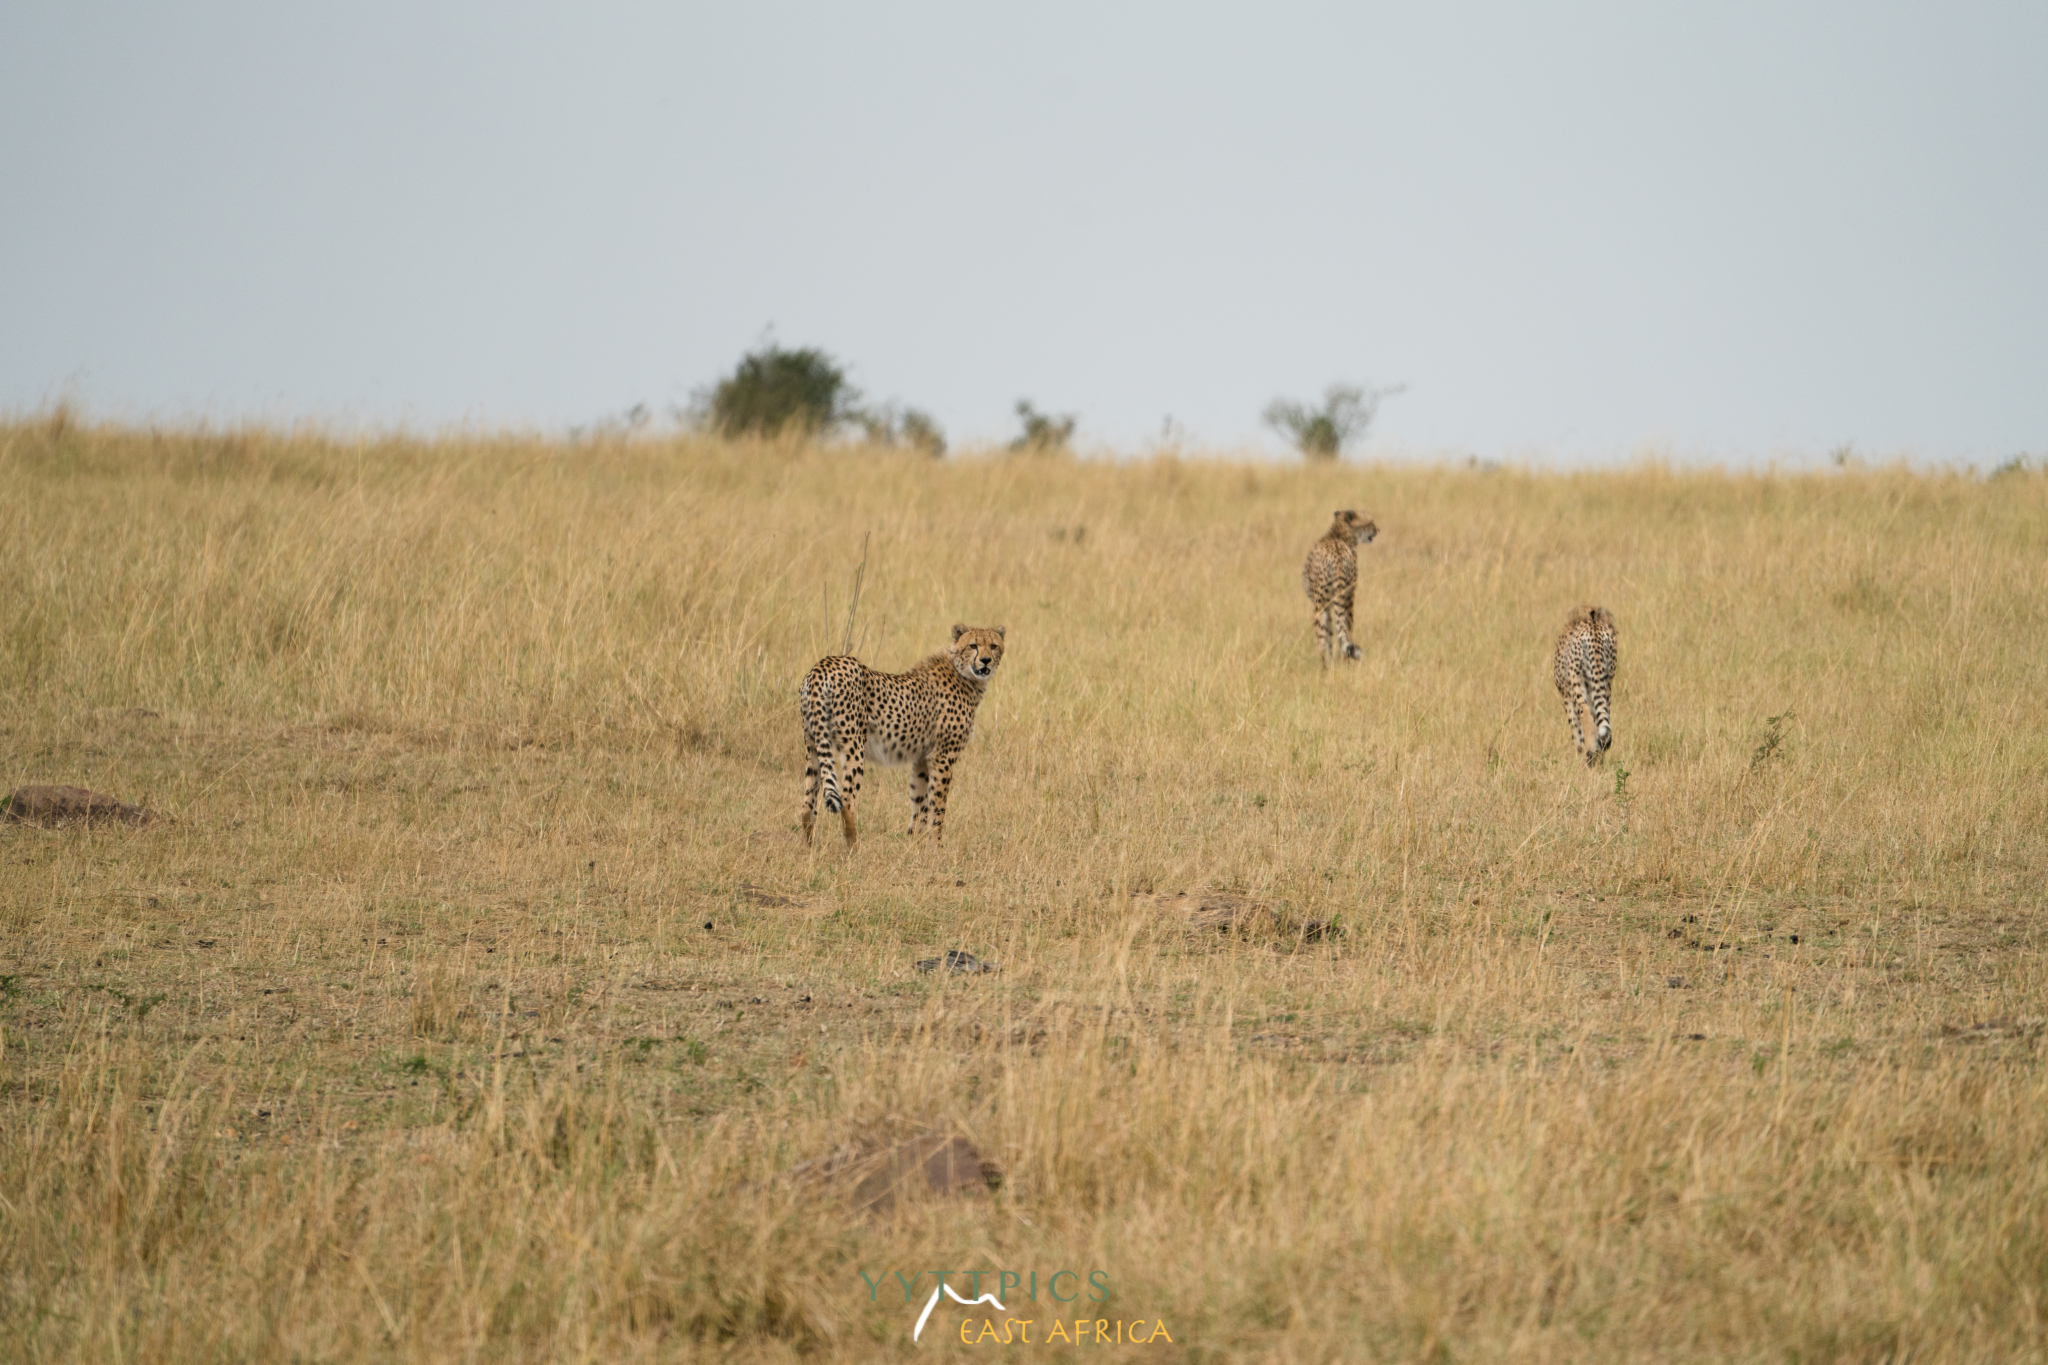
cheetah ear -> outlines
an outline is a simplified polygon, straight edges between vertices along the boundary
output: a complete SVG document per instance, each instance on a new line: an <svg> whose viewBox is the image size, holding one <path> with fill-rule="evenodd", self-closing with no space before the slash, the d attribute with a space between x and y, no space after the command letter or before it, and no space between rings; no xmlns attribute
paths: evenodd
<svg viewBox="0 0 2048 1365"><path fill-rule="evenodd" d="M955 623L952 628L952 638L954 642L958 641L960 637L970 629L966 624Z"/></svg>
<svg viewBox="0 0 2048 1365"><path fill-rule="evenodd" d="M1004 638L1005 628L999 625L993 629L999 638Z"/></svg>

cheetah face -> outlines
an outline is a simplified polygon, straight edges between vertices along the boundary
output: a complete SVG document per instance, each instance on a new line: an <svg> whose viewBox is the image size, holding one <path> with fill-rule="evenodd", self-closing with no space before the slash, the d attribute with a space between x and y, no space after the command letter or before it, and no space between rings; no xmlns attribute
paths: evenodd
<svg viewBox="0 0 2048 1365"><path fill-rule="evenodd" d="M1368 544L1375 538L1377 531L1376 525L1372 519L1353 510L1346 509L1337 511L1334 515L1337 527L1349 535L1355 544Z"/></svg>
<svg viewBox="0 0 2048 1365"><path fill-rule="evenodd" d="M1004 627L978 628L957 623L953 628L953 642L950 652L952 664L961 676L972 681L987 681L1001 660L1004 648Z"/></svg>

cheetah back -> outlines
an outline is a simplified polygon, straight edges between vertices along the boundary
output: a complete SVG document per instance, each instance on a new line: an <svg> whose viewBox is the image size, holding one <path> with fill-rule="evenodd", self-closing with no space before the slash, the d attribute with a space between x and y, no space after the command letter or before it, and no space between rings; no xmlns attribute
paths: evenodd
<svg viewBox="0 0 2048 1365"><path fill-rule="evenodd" d="M1604 696L1610 691L1617 660L1617 631L1612 613L1595 606L1575 613L1558 639L1553 658L1554 682L1560 694L1569 698L1582 677L1590 690L1596 689Z"/></svg>
<svg viewBox="0 0 2048 1365"><path fill-rule="evenodd" d="M1314 609L1319 611L1338 604L1348 606L1353 602L1357 580L1357 557L1354 545L1350 540L1326 536L1312 546L1303 569L1303 587Z"/></svg>

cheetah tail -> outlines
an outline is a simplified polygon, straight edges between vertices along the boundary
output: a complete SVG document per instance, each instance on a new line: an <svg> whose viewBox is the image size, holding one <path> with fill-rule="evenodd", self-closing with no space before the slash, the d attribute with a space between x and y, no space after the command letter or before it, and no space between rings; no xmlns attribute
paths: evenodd
<svg viewBox="0 0 2048 1365"><path fill-rule="evenodd" d="M807 678L803 694L806 740L811 750L810 759L818 771L819 791L827 813L840 814L843 806L840 776L836 759L839 746L835 721L837 713L835 690L828 677Z"/></svg>

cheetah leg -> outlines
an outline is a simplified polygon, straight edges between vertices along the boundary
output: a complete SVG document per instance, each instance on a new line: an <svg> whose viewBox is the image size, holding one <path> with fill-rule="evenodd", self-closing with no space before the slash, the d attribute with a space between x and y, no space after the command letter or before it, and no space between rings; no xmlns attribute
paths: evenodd
<svg viewBox="0 0 2048 1365"><path fill-rule="evenodd" d="M1580 717L1578 699L1575 694L1567 693L1564 698L1564 703L1575 746L1575 751L1583 754L1586 748L1583 728Z"/></svg>
<svg viewBox="0 0 2048 1365"><path fill-rule="evenodd" d="M1601 748L1585 741L1578 719L1578 708L1583 706L1589 719L1595 718L1597 714L1592 703L1590 692L1582 673L1576 681L1576 695L1573 706L1573 726L1575 738L1579 743L1586 763L1589 767L1597 764L1602 752Z"/></svg>
<svg viewBox="0 0 2048 1365"><path fill-rule="evenodd" d="M820 768L816 753L814 749L807 757L805 776L805 794L801 819L802 830L805 844L809 846L812 842L817 800L820 787Z"/></svg>
<svg viewBox="0 0 2048 1365"><path fill-rule="evenodd" d="M1319 606L1314 608L1313 619L1317 645L1323 666L1327 667L1331 660L1331 640L1330 611L1328 607Z"/></svg>
<svg viewBox="0 0 2048 1365"><path fill-rule="evenodd" d="M935 756L931 771L931 787L924 811L935 843L943 843L943 825L947 800L955 755L942 752Z"/></svg>
<svg viewBox="0 0 2048 1365"><path fill-rule="evenodd" d="M914 836L922 825L928 823L930 812L928 801L931 783L928 759L922 757L916 761L911 779L910 790L914 808L908 833Z"/></svg>
<svg viewBox="0 0 2048 1365"><path fill-rule="evenodd" d="M1338 602L1331 608L1334 640L1339 657L1350 660L1355 660L1361 657L1362 652L1350 637L1352 606L1350 602Z"/></svg>

